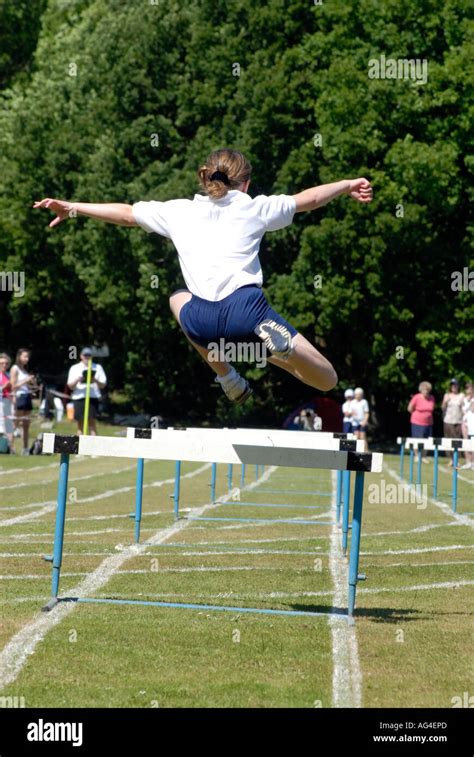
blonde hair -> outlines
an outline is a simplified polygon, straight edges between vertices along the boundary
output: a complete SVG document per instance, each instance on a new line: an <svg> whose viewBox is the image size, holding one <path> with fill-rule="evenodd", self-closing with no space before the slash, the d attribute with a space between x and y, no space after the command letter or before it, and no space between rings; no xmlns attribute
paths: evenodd
<svg viewBox="0 0 474 757"><path fill-rule="evenodd" d="M426 388L428 393L431 393L432 389L432 386L430 382L426 381L422 381L419 385L418 390L421 392L423 388Z"/></svg>
<svg viewBox="0 0 474 757"><path fill-rule="evenodd" d="M208 157L205 164L200 167L198 171L198 177L201 186L208 196L215 200L225 197L229 190L234 189L251 178L252 166L245 156L240 152L232 149L224 148L212 152ZM222 176L211 179L215 172L219 172Z"/></svg>
<svg viewBox="0 0 474 757"><path fill-rule="evenodd" d="M0 360L6 360L7 362L7 370L11 365L11 360L10 356L6 353L2 352L1 354L0 352Z"/></svg>

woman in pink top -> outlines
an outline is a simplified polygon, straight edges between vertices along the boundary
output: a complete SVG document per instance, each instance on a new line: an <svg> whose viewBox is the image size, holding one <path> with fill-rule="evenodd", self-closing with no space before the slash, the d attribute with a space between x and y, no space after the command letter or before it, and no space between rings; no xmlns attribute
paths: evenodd
<svg viewBox="0 0 474 757"><path fill-rule="evenodd" d="M432 386L428 381L423 381L418 385L419 392L413 396L408 405L408 410L411 414L410 418L411 426L411 436L414 438L427 438L432 436L433 420L433 415L435 404L435 399L431 394Z"/></svg>

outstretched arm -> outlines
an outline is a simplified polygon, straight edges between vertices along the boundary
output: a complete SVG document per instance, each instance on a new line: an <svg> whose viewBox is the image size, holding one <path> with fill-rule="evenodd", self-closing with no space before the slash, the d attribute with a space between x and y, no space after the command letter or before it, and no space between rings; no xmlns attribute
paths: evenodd
<svg viewBox="0 0 474 757"><path fill-rule="evenodd" d="M117 203L106 203L102 204L84 203L75 203L49 198L33 203L33 208L46 208L57 214L49 225L50 228L54 227L67 218L72 218L78 215L82 215L113 224L123 226L135 226L137 225L132 212L132 206L127 204Z"/></svg>
<svg viewBox="0 0 474 757"><path fill-rule="evenodd" d="M340 195L345 194L360 202L367 203L372 200L372 187L369 181L365 177L352 180L343 180L338 182L317 186L303 191L295 195L296 207L296 212L312 210L323 206Z"/></svg>

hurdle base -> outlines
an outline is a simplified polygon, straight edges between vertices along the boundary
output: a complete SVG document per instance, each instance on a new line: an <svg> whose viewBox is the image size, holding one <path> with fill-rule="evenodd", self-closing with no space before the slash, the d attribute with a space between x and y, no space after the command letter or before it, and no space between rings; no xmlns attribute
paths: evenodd
<svg viewBox="0 0 474 757"><path fill-rule="evenodd" d="M42 607L42 611L45 612L49 612L59 603L59 599L56 597L52 597L46 605Z"/></svg>

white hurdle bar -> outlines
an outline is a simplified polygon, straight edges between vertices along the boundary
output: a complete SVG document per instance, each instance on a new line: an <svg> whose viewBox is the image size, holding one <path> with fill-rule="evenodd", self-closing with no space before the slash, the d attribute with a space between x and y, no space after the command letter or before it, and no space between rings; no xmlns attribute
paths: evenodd
<svg viewBox="0 0 474 757"><path fill-rule="evenodd" d="M439 455L440 451L453 453L452 487L451 494L453 512L457 512L458 482L459 452L474 452L474 440L439 437L418 438L408 437L397 437L397 443L400 447L400 478L404 479L404 450L409 450L409 483L413 485L414 467L414 458L415 450L418 450L417 471L417 485L421 485L422 473L422 450L433 451L434 456L433 479L433 498L437 499L438 493Z"/></svg>
<svg viewBox="0 0 474 757"><path fill-rule="evenodd" d="M366 453L359 450L354 440L323 437L319 433L305 434L290 431L182 429L128 429L126 437L68 436L46 433L43 437L43 454L61 454L53 555L44 558L52 563L52 586L51 599L43 609L48 612L60 601L126 603L189 609L209 609L284 615L318 615L322 614L293 610L271 610L263 608L245 608L134 600L121 600L74 597L58 598L62 559L66 510L69 463L70 455L87 455L138 459L142 464L137 473L137 500L140 487L140 510L144 459L166 460L233 464L237 463L333 470L356 473L349 567L348 594L348 620L353 623L357 583L366 577L358 573L359 561L364 481L365 472L382 473L383 457L382 453Z"/></svg>

